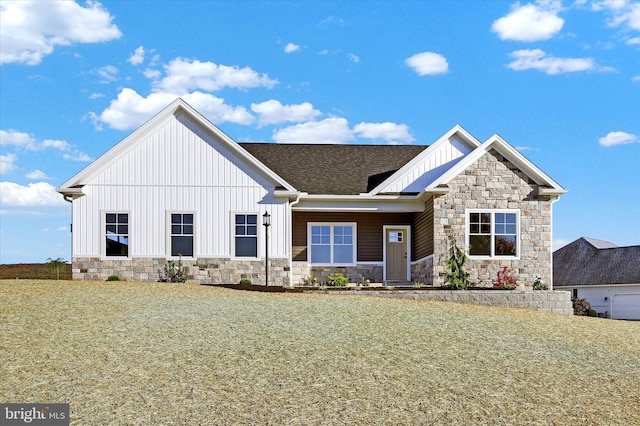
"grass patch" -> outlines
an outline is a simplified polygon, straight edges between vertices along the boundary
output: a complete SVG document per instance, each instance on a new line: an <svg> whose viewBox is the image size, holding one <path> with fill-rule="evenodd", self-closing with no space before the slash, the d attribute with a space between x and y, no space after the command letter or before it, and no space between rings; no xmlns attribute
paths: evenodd
<svg viewBox="0 0 640 426"><path fill-rule="evenodd" d="M526 424L596 424L623 425L640 424L640 323L555 315L533 311L367 297L246 292L189 284L100 282L30 281L0 281L0 400L15 402L70 402L72 424Z"/></svg>

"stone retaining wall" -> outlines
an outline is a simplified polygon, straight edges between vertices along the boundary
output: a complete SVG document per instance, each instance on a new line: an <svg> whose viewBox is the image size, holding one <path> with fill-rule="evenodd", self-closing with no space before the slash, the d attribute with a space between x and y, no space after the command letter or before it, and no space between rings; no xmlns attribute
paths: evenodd
<svg viewBox="0 0 640 426"><path fill-rule="evenodd" d="M458 303L465 303L497 307L528 309L570 316L573 315L573 306L571 300L571 293L567 291L508 291L476 290L469 291L455 290L363 290L347 290L334 293L341 295L349 295L370 296L429 301L438 301Z"/></svg>

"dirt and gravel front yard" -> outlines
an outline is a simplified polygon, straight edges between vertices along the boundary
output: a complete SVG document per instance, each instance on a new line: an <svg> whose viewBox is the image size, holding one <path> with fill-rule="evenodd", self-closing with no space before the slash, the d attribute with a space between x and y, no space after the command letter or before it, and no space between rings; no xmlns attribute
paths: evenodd
<svg viewBox="0 0 640 426"><path fill-rule="evenodd" d="M0 402L70 402L72 424L319 424L545 424L554 425L579 424L640 425L640 323L455 304L346 296L246 292L188 284L0 280Z"/></svg>

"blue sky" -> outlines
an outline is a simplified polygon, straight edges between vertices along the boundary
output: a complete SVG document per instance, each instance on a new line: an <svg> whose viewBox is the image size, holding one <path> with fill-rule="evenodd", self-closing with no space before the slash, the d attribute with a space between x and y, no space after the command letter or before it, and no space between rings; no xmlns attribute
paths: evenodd
<svg viewBox="0 0 640 426"><path fill-rule="evenodd" d="M585 235L623 245L640 245L640 1L614 1L564 1L514 2L508 1L308 2L138 1L68 2L40 1L0 2L0 263L40 262L59 257L70 260L70 206L55 189L180 95L236 141L431 144L457 123L483 142L496 132L569 191L554 206L554 248Z"/></svg>

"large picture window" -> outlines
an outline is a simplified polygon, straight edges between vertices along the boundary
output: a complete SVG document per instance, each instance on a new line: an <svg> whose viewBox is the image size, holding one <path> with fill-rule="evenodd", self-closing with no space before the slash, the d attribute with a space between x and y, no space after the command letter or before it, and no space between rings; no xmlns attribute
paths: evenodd
<svg viewBox="0 0 640 426"><path fill-rule="evenodd" d="M116 256L127 257L128 255L129 239L129 218L128 213L106 213L105 218L105 233L106 237L105 252L105 256Z"/></svg>
<svg viewBox="0 0 640 426"><path fill-rule="evenodd" d="M309 242L310 260L312 264L351 264L355 263L356 255L356 225L353 223L338 223L334 224L326 223L311 223L309 226Z"/></svg>
<svg viewBox="0 0 640 426"><path fill-rule="evenodd" d="M235 257L257 257L257 214L235 214Z"/></svg>
<svg viewBox="0 0 640 426"><path fill-rule="evenodd" d="M469 252L469 256L501 257L517 257L519 253L518 241L519 237L519 212L514 210L493 210L475 211L476 210L467 212L468 224L467 231Z"/></svg>
<svg viewBox="0 0 640 426"><path fill-rule="evenodd" d="M180 256L193 257L194 251L193 237L194 235L194 215L191 213L171 213L171 256Z"/></svg>

